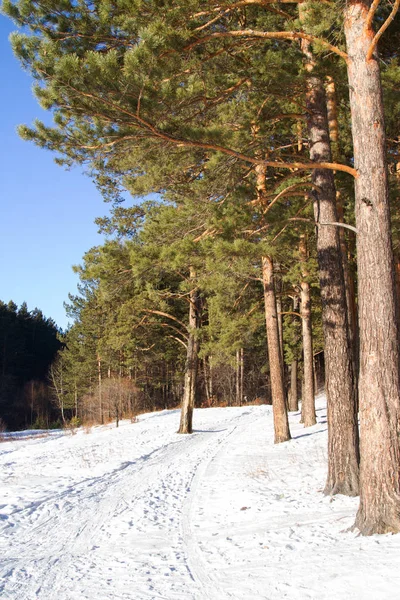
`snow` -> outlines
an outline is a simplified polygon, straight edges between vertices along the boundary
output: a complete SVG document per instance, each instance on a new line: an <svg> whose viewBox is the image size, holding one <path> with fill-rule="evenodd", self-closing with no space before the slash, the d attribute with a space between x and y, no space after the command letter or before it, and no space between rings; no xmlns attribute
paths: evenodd
<svg viewBox="0 0 400 600"><path fill-rule="evenodd" d="M326 497L321 493L326 475L326 414L324 397L317 399L318 424L306 430L299 424L299 414L290 415L293 441L274 446L271 406L199 409L194 412L195 433L189 437L176 434L179 421L179 411L167 411L140 416L138 423L122 422L117 430L114 425L93 428L89 433L82 429L75 434L58 432L42 437L21 436L19 440L0 443L0 598L18 600L123 600L166 600L349 599L372 600L399 597L400 582L400 536L387 535L364 538L348 530L353 524L358 502L356 498Z"/></svg>

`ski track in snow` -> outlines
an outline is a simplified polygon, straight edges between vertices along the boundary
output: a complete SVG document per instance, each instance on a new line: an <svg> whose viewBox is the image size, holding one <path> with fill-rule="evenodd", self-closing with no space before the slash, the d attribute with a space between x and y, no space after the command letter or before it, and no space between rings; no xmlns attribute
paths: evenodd
<svg viewBox="0 0 400 600"><path fill-rule="evenodd" d="M400 536L359 537L348 531L354 520L358 499L323 496L322 490L326 473L326 421L323 397L318 400L318 425L305 430L299 423L299 414L291 415L293 441L274 446L271 406L195 410L195 433L189 437L176 434L179 411L165 411L142 416L138 423L94 428L90 434L60 435L0 443L0 598L16 600L276 600L283 598L294 600L373 600L400 597Z"/></svg>

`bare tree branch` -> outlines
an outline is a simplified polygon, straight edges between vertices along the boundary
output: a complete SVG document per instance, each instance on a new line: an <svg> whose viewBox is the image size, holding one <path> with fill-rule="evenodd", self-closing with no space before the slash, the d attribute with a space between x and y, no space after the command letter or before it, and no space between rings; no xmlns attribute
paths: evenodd
<svg viewBox="0 0 400 600"><path fill-rule="evenodd" d="M186 50L190 50L196 46L207 42L214 39L235 38L264 39L277 39L298 40L303 39L312 42L317 42L321 44L331 51L342 57L347 63L348 57L347 53L343 51L321 38L301 32L280 31L278 32L267 32L251 30L237 30L239 31L221 32L216 32L205 36L196 40L184 48Z"/></svg>
<svg viewBox="0 0 400 600"><path fill-rule="evenodd" d="M395 0L393 8L389 16L385 22L376 34L373 39L367 54L366 60L368 61L372 59L375 50L379 41L383 34L389 26L393 21L400 7L400 0Z"/></svg>
<svg viewBox="0 0 400 600"><path fill-rule="evenodd" d="M318 226L331 226L340 227L351 230L352 231L355 233L358 233L358 230L353 226L348 224L337 222L324 223L318 222L319 223L314 223Z"/></svg>
<svg viewBox="0 0 400 600"><path fill-rule="evenodd" d="M166 317L167 318L173 320L182 326L185 330L186 331L188 330L187 326L181 321L172 315L169 314L162 311L148 309L144 309L144 312L146 312L157 315Z"/></svg>

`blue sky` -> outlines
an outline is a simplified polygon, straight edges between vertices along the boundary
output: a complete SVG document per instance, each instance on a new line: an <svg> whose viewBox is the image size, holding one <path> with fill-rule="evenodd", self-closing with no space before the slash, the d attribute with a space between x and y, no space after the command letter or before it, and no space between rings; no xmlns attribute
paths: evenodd
<svg viewBox="0 0 400 600"><path fill-rule="evenodd" d="M62 303L67 300L69 292L76 293L77 276L72 272L72 265L80 263L83 255L90 247L100 244L103 238L98 234L94 218L107 214L108 208L92 182L77 169L68 172L55 164L53 154L19 138L16 132L17 124L31 124L35 118L49 119L33 97L30 77L22 69L12 53L8 39L9 33L15 29L11 21L0 15L0 78L4 85L0 97L0 201L1 205L0 234L0 299L7 302L11 299L19 305L25 300L30 310L39 307L47 317L52 317L60 327L65 328L68 323Z"/></svg>

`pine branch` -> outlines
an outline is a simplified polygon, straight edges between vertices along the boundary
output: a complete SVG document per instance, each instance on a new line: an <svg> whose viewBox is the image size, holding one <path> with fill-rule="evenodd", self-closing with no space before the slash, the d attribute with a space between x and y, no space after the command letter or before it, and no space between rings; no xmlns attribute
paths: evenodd
<svg viewBox="0 0 400 600"><path fill-rule="evenodd" d="M367 17L365 25L365 29L367 32L370 28L371 29L374 17L377 9L381 1L382 0L373 0L369 11Z"/></svg>
<svg viewBox="0 0 400 600"><path fill-rule="evenodd" d="M267 208L263 211L263 215L264 217L268 211L272 208L277 201L283 197L285 197L293 195L292 190L296 189L299 185L307 185L307 184L308 183L296 183L290 186L289 186L276 195L270 203L269 201ZM308 192L303 192L300 194L301 196L309 194L308 193ZM308 185L310 185L314 187L312 183L309 183ZM299 195L298 191L296 195Z"/></svg>
<svg viewBox="0 0 400 600"><path fill-rule="evenodd" d="M99 97L92 93L82 91L67 83L59 81L61 84L72 90L79 96L93 100L97 102L101 105L106 105L118 112L130 117L137 126L148 133L150 137L154 137L175 145L178 147L189 147L215 151L228 155L245 162L256 165L262 165L273 168L305 170L310 169L326 169L339 171L347 173L357 179L358 173L356 169L339 163L323 162L307 162L293 161L289 162L279 161L269 161L258 158L251 157L242 153L214 143L196 141L184 139L168 134L157 129L154 125L138 115L103 97ZM87 150L105 150L114 146L124 141L138 139L136 135L128 135L109 142L104 142L94 145L81 145L81 148Z"/></svg>
<svg viewBox="0 0 400 600"><path fill-rule="evenodd" d="M170 338L175 340L184 346L184 347L187 351L187 345L184 341L179 338L175 336L169 335L171 336L167 336Z"/></svg>
<svg viewBox="0 0 400 600"><path fill-rule="evenodd" d="M197 18L203 16L207 16L216 12L223 10L233 10L237 8L242 8L248 6L267 6L271 4L301 4L307 0L242 0L227 6L220 5L211 10L199 12L194 14L194 17Z"/></svg>
<svg viewBox="0 0 400 600"><path fill-rule="evenodd" d="M186 330L188 329L186 325L181 321L172 315L169 314L162 311L148 309L144 309L144 312L147 312L151 314L155 314L161 316L163 316L172 320L173 320L179 324ZM183 335L181 331L181 335Z"/></svg>
<svg viewBox="0 0 400 600"><path fill-rule="evenodd" d="M347 63L348 57L347 53L323 39L303 32L292 32L288 31L272 32L267 32L251 30L236 30L238 31L222 32L218 32L210 34L194 41L183 49L186 50L190 50L199 45L215 39L238 38L261 39L273 39L296 40L304 39L310 42L316 42L320 43L332 52L342 57ZM396 2L400 2L400 0L396 0Z"/></svg>
<svg viewBox="0 0 400 600"><path fill-rule="evenodd" d="M327 223L317 222L316 225L319 226L331 226L344 228L353 231L354 233L358 233L358 230L353 226L348 224L337 222L333 222Z"/></svg>
<svg viewBox="0 0 400 600"><path fill-rule="evenodd" d="M369 48L366 58L367 61L371 60L378 43L383 34L389 26L393 21L400 7L400 0L395 0L393 8L389 16L385 22L376 34L373 39ZM376 0L374 0L374 5L375 3Z"/></svg>

